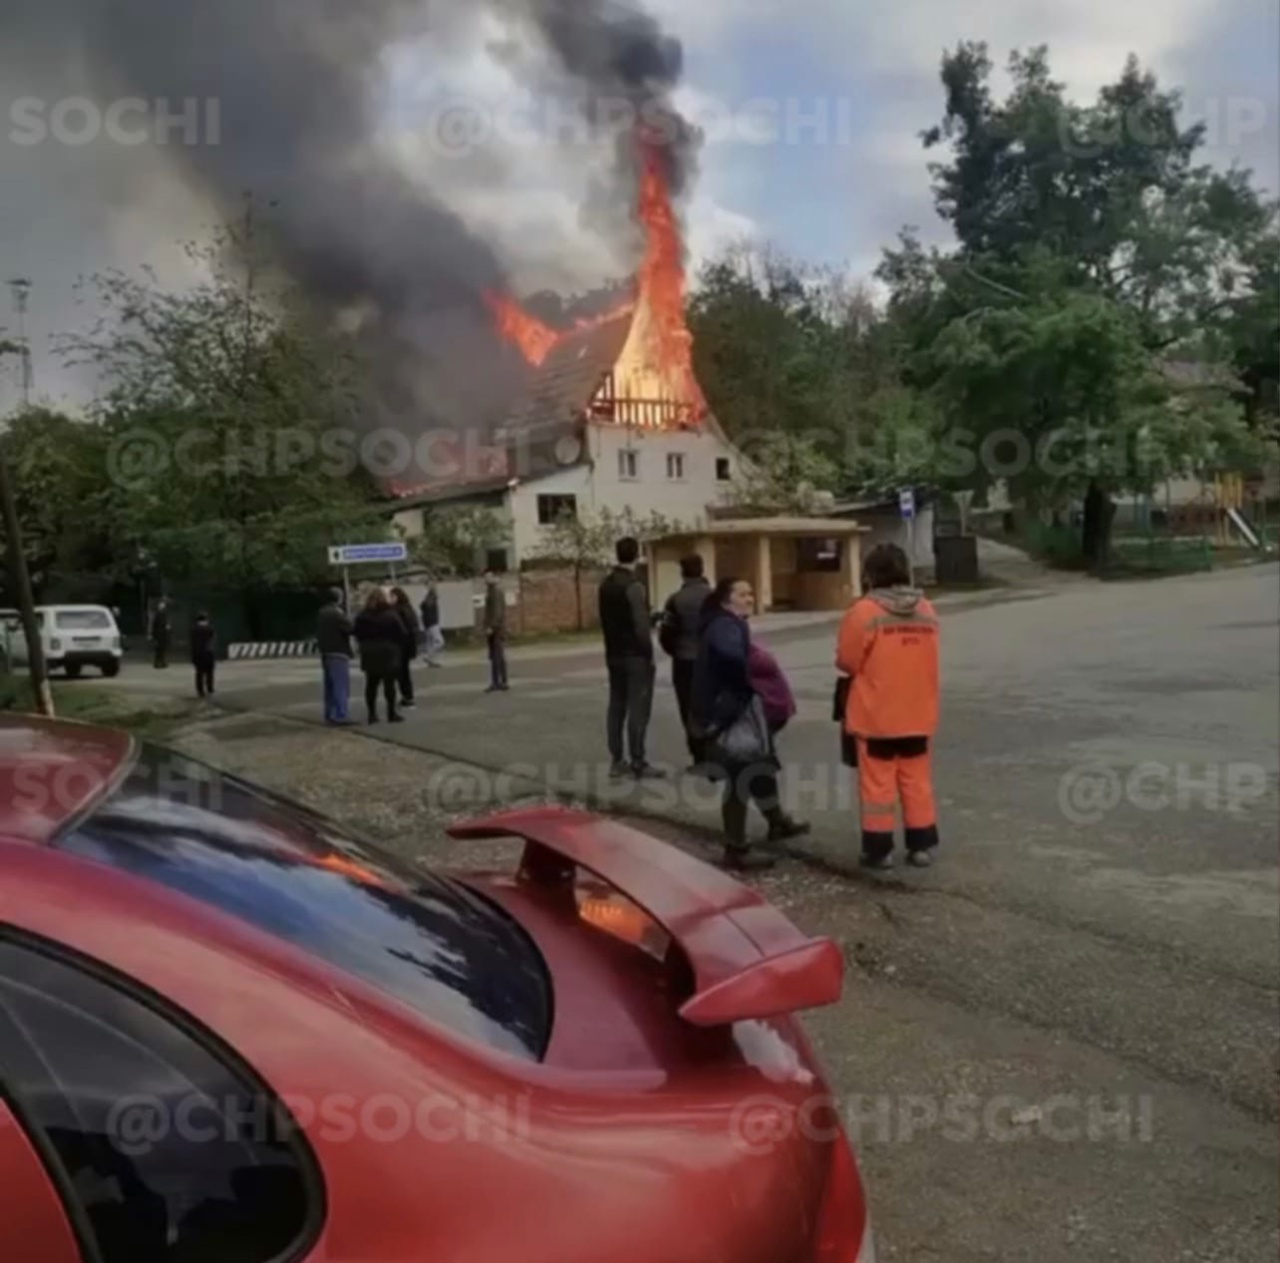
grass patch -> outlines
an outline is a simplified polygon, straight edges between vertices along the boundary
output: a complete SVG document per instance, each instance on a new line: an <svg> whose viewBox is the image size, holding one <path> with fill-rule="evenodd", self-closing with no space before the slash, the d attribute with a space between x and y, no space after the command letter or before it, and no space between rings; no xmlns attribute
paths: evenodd
<svg viewBox="0 0 1280 1263"><path fill-rule="evenodd" d="M165 736L191 716L197 708L194 702L181 699L160 699L156 703L144 702L115 690L81 682L51 681L55 713L58 718L127 730L139 736L154 739ZM0 678L0 713L35 713L35 704L29 676L4 674Z"/></svg>

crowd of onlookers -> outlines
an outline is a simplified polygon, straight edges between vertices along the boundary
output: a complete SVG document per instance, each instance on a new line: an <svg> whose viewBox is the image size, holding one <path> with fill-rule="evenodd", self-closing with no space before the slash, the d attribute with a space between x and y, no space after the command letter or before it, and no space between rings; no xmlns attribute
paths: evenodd
<svg viewBox="0 0 1280 1263"><path fill-rule="evenodd" d="M727 865L748 869L772 866L782 844L810 830L783 810L779 790L778 739L798 710L792 688L776 657L751 635L755 597L749 581L731 575L709 583L701 556L691 555L681 562L682 582L656 617L650 609L646 584L638 572L640 544L629 537L616 543L616 565L599 585L598 610L608 677L606 732L611 778L652 779L667 775L649 760L646 744L656 682L657 645L672 661L672 682L691 762L688 772L723 782L722 815ZM938 720L938 621L931 605L914 586L903 550L885 544L873 550L864 563L863 595L849 606L839 629L833 718L839 723L841 760L856 771L861 805L862 863L880 869L892 863L896 812L901 807L909 862L929 864L938 840L930 751ZM318 615L317 638L324 680L324 720L331 725L350 724L350 669L357 655L363 675L367 723L403 722L402 710L415 706L413 663L421 656L434 668L444 645L437 588L431 583L417 610L403 587L374 586L353 618L336 588ZM489 665L488 692L508 692L506 600L497 575L486 571L482 618ZM203 697L213 693L217 634L203 613L194 624L191 641L197 691ZM161 601L151 628L158 666L165 666L169 635L166 607ZM754 802L768 825L763 850L752 845L747 823Z"/></svg>

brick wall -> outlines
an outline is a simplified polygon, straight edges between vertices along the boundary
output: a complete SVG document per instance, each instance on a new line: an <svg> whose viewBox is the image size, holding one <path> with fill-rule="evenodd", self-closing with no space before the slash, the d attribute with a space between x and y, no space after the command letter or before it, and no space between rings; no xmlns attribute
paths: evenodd
<svg viewBox="0 0 1280 1263"><path fill-rule="evenodd" d="M532 570L521 572L518 578L518 602L509 612L511 633L515 635L540 635L598 627L597 590L603 571L583 570L578 578L581 596L581 624L572 568L552 570Z"/></svg>

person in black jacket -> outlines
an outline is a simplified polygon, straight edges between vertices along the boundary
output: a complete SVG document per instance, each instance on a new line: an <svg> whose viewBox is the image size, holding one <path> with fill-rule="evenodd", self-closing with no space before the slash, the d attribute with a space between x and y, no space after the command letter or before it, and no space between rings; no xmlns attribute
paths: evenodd
<svg viewBox="0 0 1280 1263"><path fill-rule="evenodd" d="M704 574L704 564L701 556L694 554L681 559L682 586L666 602L660 635L664 646L672 658L672 680L693 766L690 771L701 770L701 744L690 729L690 703L694 666L697 657L702 608L712 589Z"/></svg>
<svg viewBox="0 0 1280 1263"><path fill-rule="evenodd" d="M440 612L438 591L435 583L429 581L426 593L420 605L420 611L424 636L424 656L429 668L439 668L438 655L444 646L444 639L440 625Z"/></svg>
<svg viewBox="0 0 1280 1263"><path fill-rule="evenodd" d="M419 622L417 614L404 588L396 586L390 592L394 610L401 622L403 630L398 673L398 682L400 693L400 706L412 709L415 705L412 664L418 655Z"/></svg>
<svg viewBox="0 0 1280 1263"><path fill-rule="evenodd" d="M156 606L150 624L149 633L154 652L154 665L156 669L168 668L168 651L172 634L167 602L162 598Z"/></svg>
<svg viewBox="0 0 1280 1263"><path fill-rule="evenodd" d="M214 677L217 647L216 642L216 632L207 613L201 612L196 615L191 632L191 659L195 672L197 694L201 698L212 695L214 691Z"/></svg>
<svg viewBox="0 0 1280 1263"><path fill-rule="evenodd" d="M647 728L650 721L656 671L653 648L652 625L645 587L635 572L640 547L635 539L625 538L616 543L617 565L600 584L598 600L609 681L609 700L607 716L607 740L612 763L610 776L660 777L664 773L648 764L645 747ZM630 760L624 759L624 728Z"/></svg>
<svg viewBox="0 0 1280 1263"><path fill-rule="evenodd" d="M321 658L324 687L324 717L327 724L339 726L349 724L350 664L353 656L351 642L353 626L345 608L343 591L335 588L330 590L328 602L320 609L317 621L317 643Z"/></svg>
<svg viewBox="0 0 1280 1263"><path fill-rule="evenodd" d="M385 589L376 586L369 595L364 608L355 620L354 633L360 648L361 665L365 675L365 696L369 724L378 723L377 699L380 689L385 697L388 721L394 723L404 721L396 706L401 647L404 635L403 622L395 610Z"/></svg>

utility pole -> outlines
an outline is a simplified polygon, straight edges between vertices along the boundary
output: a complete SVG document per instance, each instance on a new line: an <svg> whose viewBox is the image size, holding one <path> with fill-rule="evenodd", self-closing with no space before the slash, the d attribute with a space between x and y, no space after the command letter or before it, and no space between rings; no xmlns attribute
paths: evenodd
<svg viewBox="0 0 1280 1263"><path fill-rule="evenodd" d="M30 347L26 325L27 305L31 282L24 278L13 278L8 282L11 292L18 323L18 340L20 349L22 398L24 412L31 407L32 373Z"/></svg>
<svg viewBox="0 0 1280 1263"><path fill-rule="evenodd" d="M0 511L3 515L11 582L23 626L36 709L39 714L52 718L54 714L53 703L23 544L20 523L7 463L0 443ZM0 354L23 354L23 347L11 341L0 340Z"/></svg>

